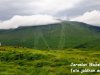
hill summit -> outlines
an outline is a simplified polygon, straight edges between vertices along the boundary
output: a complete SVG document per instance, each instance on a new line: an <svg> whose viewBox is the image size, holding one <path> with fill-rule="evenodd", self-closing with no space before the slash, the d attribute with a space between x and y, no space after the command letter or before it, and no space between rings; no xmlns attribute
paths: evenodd
<svg viewBox="0 0 100 75"><path fill-rule="evenodd" d="M64 22L53 24L44 25L36 26L32 26L20 27L15 29L1 30L0 31L0 41L4 47L6 45L11 46L19 46L32 48L37 49L59 49L74 48L93 49L98 49L96 50L100 49L100 27L98 27L87 24L79 22L67 21L62 21Z"/></svg>

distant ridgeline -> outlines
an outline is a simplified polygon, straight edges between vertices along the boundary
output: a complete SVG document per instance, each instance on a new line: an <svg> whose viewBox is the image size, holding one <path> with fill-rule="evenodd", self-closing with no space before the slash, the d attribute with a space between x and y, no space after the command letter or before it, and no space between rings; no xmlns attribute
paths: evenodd
<svg viewBox="0 0 100 75"><path fill-rule="evenodd" d="M2 44L2 46L6 46L4 45L11 46L19 46L32 48L37 49L51 49L49 50L55 49L59 49L76 48L88 49L99 50L100 48L100 27L92 26L84 23L78 22L74 22L66 21L64 22L55 24L43 25L37 26L21 27L14 29L4 30L0 30L0 41Z"/></svg>

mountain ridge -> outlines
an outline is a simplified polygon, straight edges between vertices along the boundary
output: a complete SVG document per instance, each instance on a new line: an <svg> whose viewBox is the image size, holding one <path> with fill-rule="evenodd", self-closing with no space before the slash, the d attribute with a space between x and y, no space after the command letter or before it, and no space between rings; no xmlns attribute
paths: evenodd
<svg viewBox="0 0 100 75"><path fill-rule="evenodd" d="M58 49L75 48L82 48L86 49L90 48L90 49L94 46L93 43L94 42L90 43L88 43L94 40L97 40L98 41L100 37L100 27L94 26L84 23L80 22L68 21L64 21L64 22L53 24L44 25L36 26L29 26L19 27L15 29L4 30L0 30L0 42L2 42L2 46L3 45L20 46L32 48L39 49ZM96 48L94 47L93 49L97 49L97 46ZM92 44L93 46L91 47L90 45ZM96 43L99 44L99 43L100 42ZM99 47L98 48L99 50Z"/></svg>

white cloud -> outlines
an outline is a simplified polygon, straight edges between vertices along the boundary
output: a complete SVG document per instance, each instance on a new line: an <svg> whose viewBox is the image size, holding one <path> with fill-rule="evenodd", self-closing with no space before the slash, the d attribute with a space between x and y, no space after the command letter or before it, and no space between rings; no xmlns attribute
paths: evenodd
<svg viewBox="0 0 100 75"><path fill-rule="evenodd" d="M10 10L14 11L14 10L18 12L19 13L20 11L20 13L35 14L55 14L64 10L67 10L74 7L76 4L82 2L80 1L85 1L83 0L15 0L17 1L13 0L0 0L0 7L2 7L0 10L3 11L9 11L7 10L12 11Z"/></svg>
<svg viewBox="0 0 100 75"><path fill-rule="evenodd" d="M93 11L84 13L84 14L77 17L71 19L71 21L76 21L83 22L94 25L99 26L100 26L100 11L96 10Z"/></svg>
<svg viewBox="0 0 100 75"><path fill-rule="evenodd" d="M61 22L59 21L54 17L47 15L39 15L25 16L17 16L19 15L15 16L8 20L4 21L0 21L0 29L7 29L12 28L16 28L20 26L28 26L39 25L43 25L55 23Z"/></svg>
<svg viewBox="0 0 100 75"><path fill-rule="evenodd" d="M17 1L13 0L0 0L0 13L1 11L0 16L1 14L0 19L1 20L6 20L4 21L0 21L0 29L3 29L16 28L20 26L31 25L37 25L46 24L55 23L59 21L54 18L56 17L52 17L56 14L57 16L57 14L61 15L59 13L65 10L68 10L74 7L76 7L74 6L82 1L85 1L83 0L15 0ZM31 16L20 16L22 15L33 15ZM21 15L19 16L14 16L16 15ZM42 15L37 15L37 14L41 14ZM52 15L53 16L48 16L48 15ZM10 18L12 19L9 19ZM7 20L8 19L10 20Z"/></svg>
<svg viewBox="0 0 100 75"><path fill-rule="evenodd" d="M74 7L75 5L76 4L80 2L81 1L83 0L36 0L38 1L34 1L30 3L29 4L30 8L32 8L32 10L36 13L44 13L55 14L61 11L66 10L67 10ZM35 8L35 12L34 10Z"/></svg>

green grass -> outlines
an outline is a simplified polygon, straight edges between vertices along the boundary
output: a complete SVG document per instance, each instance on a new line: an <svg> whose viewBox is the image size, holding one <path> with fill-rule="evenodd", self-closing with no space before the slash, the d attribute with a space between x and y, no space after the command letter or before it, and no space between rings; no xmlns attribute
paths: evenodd
<svg viewBox="0 0 100 75"><path fill-rule="evenodd" d="M78 73L71 73L71 68L76 68L80 69L85 68L92 68L97 69L100 67L72 67L69 65L73 62L74 63L87 63L91 62L93 63L98 62L99 64L100 60L100 51L90 50L86 51L88 50L74 49L57 50L39 50L31 49L27 48L19 47L3 46L5 47L0 47L0 75L99 75L100 73L82 73L84 74Z"/></svg>

